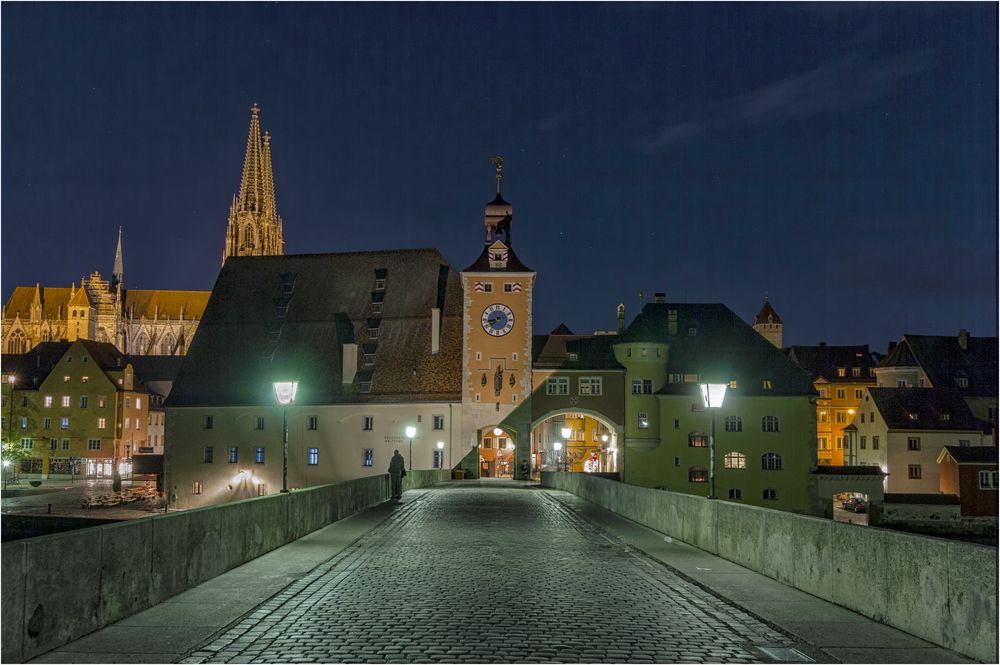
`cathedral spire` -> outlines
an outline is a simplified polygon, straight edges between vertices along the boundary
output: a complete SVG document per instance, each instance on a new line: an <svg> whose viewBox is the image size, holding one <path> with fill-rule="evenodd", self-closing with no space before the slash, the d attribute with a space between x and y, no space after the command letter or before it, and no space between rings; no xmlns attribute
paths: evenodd
<svg viewBox="0 0 1000 665"><path fill-rule="evenodd" d="M259 115L260 109L255 102L251 109L251 120L248 135L240 190L230 210L223 263L231 256L283 255L282 221L277 211L270 147L270 134L265 132L262 138Z"/></svg>
<svg viewBox="0 0 1000 665"><path fill-rule="evenodd" d="M112 277L112 281L111 286L112 290L123 286L123 265L122 242L122 227L119 226L116 252Z"/></svg>

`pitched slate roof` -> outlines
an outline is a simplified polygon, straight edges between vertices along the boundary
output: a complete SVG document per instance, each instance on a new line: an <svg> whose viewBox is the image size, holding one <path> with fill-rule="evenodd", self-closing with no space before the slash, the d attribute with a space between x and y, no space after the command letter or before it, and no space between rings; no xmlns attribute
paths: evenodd
<svg viewBox="0 0 1000 665"><path fill-rule="evenodd" d="M296 404L415 401L448 401L461 399L462 290L458 275L436 249L423 249L348 253L228 258L220 274L202 320L167 401L167 406L224 405L274 405L271 381L296 379L300 382ZM342 350L344 344L375 344L375 366L366 368L359 352L358 373L351 385L342 385ZM384 268L386 284L381 316L373 314L371 306L376 273ZM441 308L440 353L431 355L431 308ZM371 393L360 393L360 382L371 380ZM378 338L371 339L368 332L376 327Z"/></svg>
<svg viewBox="0 0 1000 665"><path fill-rule="evenodd" d="M984 431L984 424L973 416L966 402L958 390L951 388L868 388L869 393L888 428L892 430L939 430L962 431Z"/></svg>
<svg viewBox="0 0 1000 665"><path fill-rule="evenodd" d="M4 374L13 373L15 377L15 389L36 389L57 364L72 344L67 341L50 341L40 343L25 354L3 354L0 358L0 365Z"/></svg>
<svg viewBox="0 0 1000 665"><path fill-rule="evenodd" d="M998 373L1000 366L998 362L998 339L994 337L978 337L968 336L966 348L962 350L958 336L932 336L907 334L895 348L879 363L879 367L918 366L925 372L933 387L957 387L964 396L998 396ZM965 378L969 386L964 388L957 386L957 378Z"/></svg>
<svg viewBox="0 0 1000 665"><path fill-rule="evenodd" d="M722 381L737 380L737 394L763 396L816 395L810 376L723 304L647 303L625 331L617 337L611 337L612 343L653 342L669 345L667 368L668 374L700 374L706 381ZM691 385L679 383L667 383L660 394L688 394ZM676 310L675 332L671 332L670 313ZM771 390L764 389L763 380L771 381Z"/></svg>
<svg viewBox="0 0 1000 665"><path fill-rule="evenodd" d="M958 464L993 465L998 465L998 449L994 446L968 446L964 447L958 446L944 446L942 451L937 460L939 464L946 453L950 457Z"/></svg>
<svg viewBox="0 0 1000 665"><path fill-rule="evenodd" d="M816 346L792 346L785 349L792 361L809 373L814 381L821 378L831 382L847 382L851 383L866 382L875 382L875 378L870 374L870 369L875 367L876 362L867 345L851 346L829 346L822 344ZM851 372L854 367L862 368L862 377L854 377ZM845 377L838 376L838 368L846 368Z"/></svg>

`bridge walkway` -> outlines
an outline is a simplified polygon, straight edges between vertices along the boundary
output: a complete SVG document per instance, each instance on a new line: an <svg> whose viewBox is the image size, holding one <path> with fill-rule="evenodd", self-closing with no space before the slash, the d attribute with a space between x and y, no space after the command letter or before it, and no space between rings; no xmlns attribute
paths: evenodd
<svg viewBox="0 0 1000 665"><path fill-rule="evenodd" d="M614 515L573 495L513 481L460 481L405 493L402 504L384 504L331 525L164 602L42 656L31 662L268 662L587 662L873 662L942 663L971 662L959 655L809 595Z"/></svg>

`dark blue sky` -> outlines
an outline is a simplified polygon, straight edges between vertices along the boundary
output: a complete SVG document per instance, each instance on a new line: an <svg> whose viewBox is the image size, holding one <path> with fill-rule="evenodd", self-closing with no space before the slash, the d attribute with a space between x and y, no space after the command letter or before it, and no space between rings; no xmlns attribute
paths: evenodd
<svg viewBox="0 0 1000 665"><path fill-rule="evenodd" d="M260 103L262 126L271 132L277 195L289 253L434 246L461 270L481 252L483 205L493 197L492 154L505 156L504 195L514 206L513 241L520 258L538 272L534 331L547 332L563 320L575 333L614 327L616 303L625 302L630 320L640 307L639 293L665 292L675 301L722 302L751 322L766 292L785 323L785 344L868 343L880 351L904 333L997 335L997 4L374 4L2 4L2 288L4 300L20 284L66 285L95 269L110 273L118 225L124 226L127 287L210 290L218 273L230 198L238 190L251 103Z"/></svg>

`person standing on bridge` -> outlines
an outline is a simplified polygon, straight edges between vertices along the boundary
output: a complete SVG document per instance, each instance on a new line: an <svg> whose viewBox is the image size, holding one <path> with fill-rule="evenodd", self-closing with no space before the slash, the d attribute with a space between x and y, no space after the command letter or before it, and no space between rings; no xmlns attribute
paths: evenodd
<svg viewBox="0 0 1000 665"><path fill-rule="evenodd" d="M395 449L389 465L388 472L390 476L391 486L391 499L397 501L401 500L402 490L402 479L406 474L404 457L400 454L399 449Z"/></svg>

